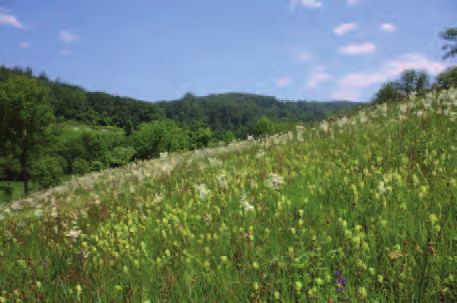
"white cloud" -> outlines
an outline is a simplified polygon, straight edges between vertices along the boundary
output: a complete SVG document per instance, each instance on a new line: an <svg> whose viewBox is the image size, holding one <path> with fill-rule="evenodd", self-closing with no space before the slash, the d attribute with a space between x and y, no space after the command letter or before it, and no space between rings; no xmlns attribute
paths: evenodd
<svg viewBox="0 0 457 303"><path fill-rule="evenodd" d="M354 5L358 3L358 0L347 0L347 4L351 6L352 5Z"/></svg>
<svg viewBox="0 0 457 303"><path fill-rule="evenodd" d="M288 76L284 77L276 81L276 84L281 87L285 87L285 86L289 85L289 84L291 80L292 79Z"/></svg>
<svg viewBox="0 0 457 303"><path fill-rule="evenodd" d="M391 31L389 32L396 31L396 27L393 24L389 23L385 23L381 25L381 29L385 31Z"/></svg>
<svg viewBox="0 0 457 303"><path fill-rule="evenodd" d="M62 30L61 32L60 30L59 36L61 40L67 43L71 43L77 40L78 38L78 36L66 30Z"/></svg>
<svg viewBox="0 0 457 303"><path fill-rule="evenodd" d="M362 55L367 53L374 52L375 48L375 45L371 43L366 43L364 44L358 44L360 45L355 44L351 44L347 46L339 48L340 53L348 55Z"/></svg>
<svg viewBox="0 0 457 303"><path fill-rule="evenodd" d="M309 7L314 7L319 8L317 7L322 7L322 3L317 1L318 0L291 0L291 5L293 9L296 5L302 4L300 5L304 6Z"/></svg>
<svg viewBox="0 0 457 303"><path fill-rule="evenodd" d="M29 43L25 42L18 44L21 46L19 47L26 48L27 48L31 45Z"/></svg>
<svg viewBox="0 0 457 303"><path fill-rule="evenodd" d="M317 71L322 72L326 70L326 67L324 66L318 66L314 69Z"/></svg>
<svg viewBox="0 0 457 303"><path fill-rule="evenodd" d="M64 50L61 50L60 54L66 56L73 54L71 53L73 52L67 49L62 49Z"/></svg>
<svg viewBox="0 0 457 303"><path fill-rule="evenodd" d="M309 81L308 82L308 87L315 87L321 82L329 80L333 78L334 76L329 74L323 73L319 73L312 75Z"/></svg>
<svg viewBox="0 0 457 303"><path fill-rule="evenodd" d="M426 56L415 53L411 53L405 55L398 59L389 61L378 71L354 73L346 75L338 81L338 90L331 97L335 99L355 100L363 95L357 90L377 84L381 84L390 81L394 81L398 79L402 72L408 69L412 69L420 71L424 71L431 76L435 76L446 70L449 65L444 64L439 61L435 61L429 60Z"/></svg>
<svg viewBox="0 0 457 303"><path fill-rule="evenodd" d="M420 54L406 54L399 60L392 60L386 63L384 67L382 67L380 71L348 74L339 81L338 86L342 89L351 90L355 88L361 88L368 87L375 84L380 84L397 79L404 70L410 69L426 71L429 75L435 76L444 71L449 66L438 61L432 61Z"/></svg>
<svg viewBox="0 0 457 303"><path fill-rule="evenodd" d="M346 23L342 24L334 29L334 33L338 35L341 35L346 33L352 30L353 30L358 27L356 23Z"/></svg>
<svg viewBox="0 0 457 303"><path fill-rule="evenodd" d="M22 23L20 23L14 15L0 13L0 24L7 24L13 26L17 28L24 29L24 27Z"/></svg>
<svg viewBox="0 0 457 303"><path fill-rule="evenodd" d="M301 60L307 60L312 58L312 55L308 54L301 54L298 59Z"/></svg>

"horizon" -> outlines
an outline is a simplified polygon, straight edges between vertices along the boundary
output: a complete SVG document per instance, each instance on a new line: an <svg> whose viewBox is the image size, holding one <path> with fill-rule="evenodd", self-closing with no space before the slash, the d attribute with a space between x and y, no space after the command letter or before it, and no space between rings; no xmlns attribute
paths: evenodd
<svg viewBox="0 0 457 303"><path fill-rule="evenodd" d="M0 0L0 39L10 42L0 49L0 66L31 68L35 76L44 72L51 80L81 87L86 91L101 92L147 102L160 102L180 99L188 92L200 97L221 94L239 93L271 96L278 100L318 102L349 101L367 104L384 82L397 80L403 70L409 69L426 70L432 83L437 75L454 65L452 58L442 61L444 40L439 38L439 33L456 26L452 11L457 10L457 3L445 0L428 1L422 0L401 2L390 0L379 3L370 3L365 0L327 1L307 0L276 0L266 3L258 1L248 2L237 0L214 3L207 0L190 3L183 1L160 3L139 2L131 6L104 1L94 2L63 3L55 0L38 4L27 1L22 3Z"/></svg>

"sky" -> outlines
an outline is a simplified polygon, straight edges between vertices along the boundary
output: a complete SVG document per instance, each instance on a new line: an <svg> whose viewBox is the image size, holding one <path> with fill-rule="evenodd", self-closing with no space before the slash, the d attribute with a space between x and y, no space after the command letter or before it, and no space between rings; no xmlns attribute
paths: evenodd
<svg viewBox="0 0 457 303"><path fill-rule="evenodd" d="M188 92L199 96L231 92L253 93L274 96L279 99L329 101L341 99L368 103L384 82L397 80L404 69L426 70L431 79L457 62L457 58L441 60L445 52L441 47L447 42L439 37L439 33L457 25L457 0L191 0L176 0L172 1L146 0L125 1L117 0L21 0L0 0L0 65L26 67L32 68L34 74L46 73L50 79L80 86L88 91L100 91L151 102L178 99Z"/></svg>

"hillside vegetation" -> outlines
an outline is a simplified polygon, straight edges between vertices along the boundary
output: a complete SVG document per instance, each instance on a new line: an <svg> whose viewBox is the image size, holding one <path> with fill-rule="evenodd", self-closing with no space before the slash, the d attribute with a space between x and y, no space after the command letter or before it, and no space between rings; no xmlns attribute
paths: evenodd
<svg viewBox="0 0 457 303"><path fill-rule="evenodd" d="M161 152L183 152L226 144L252 135L257 138L269 134L293 129L297 124L321 120L338 111L355 107L358 103L344 102L280 102L274 97L250 94L232 93L197 97L188 93L180 100L148 102L116 96L101 92L89 92L77 86L49 80L45 74L34 76L31 69L9 68L1 66L0 71L0 159L0 201L9 201L27 196L30 182L32 192L58 185L72 176L79 176L91 172L123 166L133 161L157 158ZM33 140L32 129L41 134L41 139ZM19 138L27 130L27 139ZM40 102L33 99L40 95ZM42 121L35 126L33 121ZM20 120L17 113L22 113Z"/></svg>
<svg viewBox="0 0 457 303"><path fill-rule="evenodd" d="M341 302L453 302L457 300L455 277L457 273L457 229L455 197L457 190L456 119L457 89L450 89L395 103L374 105L350 116L340 116L328 121L300 126L289 132L245 142L236 142L220 148L177 154L162 153L160 159L132 163L122 168L106 169L29 199L2 206L0 225L3 239L0 243L0 301L21 301L113 302Z"/></svg>

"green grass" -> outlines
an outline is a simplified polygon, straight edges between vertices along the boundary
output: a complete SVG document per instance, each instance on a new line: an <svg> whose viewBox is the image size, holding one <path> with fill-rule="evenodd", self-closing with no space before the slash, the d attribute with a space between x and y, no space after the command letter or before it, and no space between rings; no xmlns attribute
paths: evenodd
<svg viewBox="0 0 457 303"><path fill-rule="evenodd" d="M339 298L357 302L455 302L457 298L455 279L457 272L457 229L455 197L457 192L457 152L455 117L457 89L446 93L404 103L377 107L360 114L313 128L309 125L290 133L269 138L262 143L235 144L222 148L133 164L121 169L104 171L73 182L64 192L9 205L2 210L0 253L0 300L9 302L42 300L48 302L233 302L338 302Z"/></svg>

